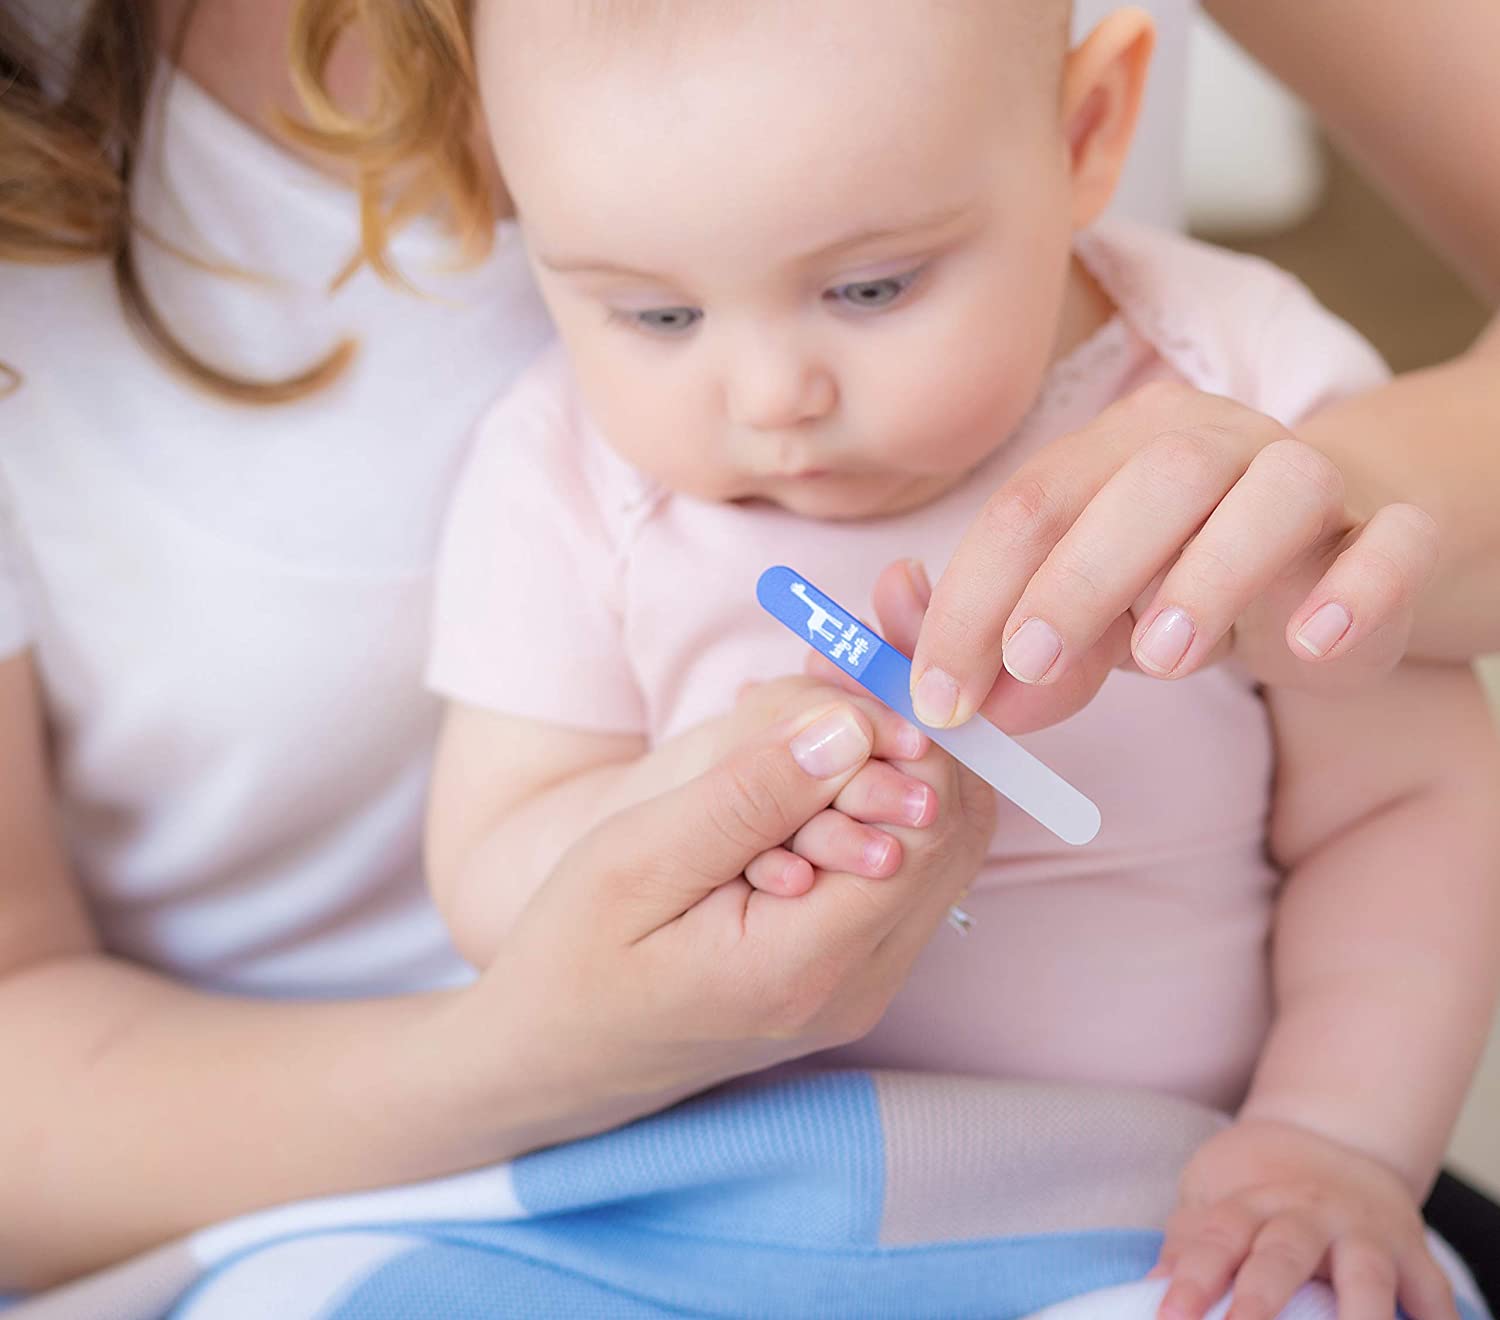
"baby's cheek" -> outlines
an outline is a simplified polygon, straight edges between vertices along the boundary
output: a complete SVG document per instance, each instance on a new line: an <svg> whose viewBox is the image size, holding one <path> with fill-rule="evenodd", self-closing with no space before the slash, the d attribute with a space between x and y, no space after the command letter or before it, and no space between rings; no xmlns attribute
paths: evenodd
<svg viewBox="0 0 1500 1320"><path fill-rule="evenodd" d="M1041 371L1028 352L1016 359L990 336L988 344L966 344L957 355L932 355L926 370L908 374L900 435L894 437L915 470L945 473L967 471L995 451L1029 409L1039 387Z"/></svg>
<svg viewBox="0 0 1500 1320"><path fill-rule="evenodd" d="M691 386L666 375L636 371L612 371L581 382L590 413L612 449L634 467L670 489L704 499L723 498L731 475L722 444L722 426L716 425L708 404Z"/></svg>

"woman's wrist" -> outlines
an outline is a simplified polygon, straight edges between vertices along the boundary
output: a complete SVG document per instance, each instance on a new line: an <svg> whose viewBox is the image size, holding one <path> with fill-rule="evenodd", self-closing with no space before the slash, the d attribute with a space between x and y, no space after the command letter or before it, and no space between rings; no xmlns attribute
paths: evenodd
<svg viewBox="0 0 1500 1320"><path fill-rule="evenodd" d="M509 1159L529 1151L598 1132L668 1104L675 1096L631 1093L627 1081L600 1052L566 1032L567 1014L543 1010L542 1002L556 1009L555 986L529 985L520 974L511 973L504 948L484 975L470 986L436 997L407 1050L408 1067L424 1072L431 1104L443 1117L455 1139L454 1159L468 1167Z"/></svg>

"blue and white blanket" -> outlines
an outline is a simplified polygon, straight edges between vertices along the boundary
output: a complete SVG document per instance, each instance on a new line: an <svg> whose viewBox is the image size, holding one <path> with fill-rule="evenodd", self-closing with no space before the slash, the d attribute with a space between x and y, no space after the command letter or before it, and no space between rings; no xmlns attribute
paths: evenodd
<svg viewBox="0 0 1500 1320"><path fill-rule="evenodd" d="M1223 1117L1179 1100L1135 1092L898 1073L792 1073L726 1088L613 1132L450 1179L281 1207L214 1227L88 1279L19 1304L5 1320L448 1320L502 1316L582 1317L1019 1317L1056 1305L1055 1320L1149 1320L1165 1285L1141 1280L1154 1261L1182 1163ZM1288 1317L1333 1317L1330 1293L1314 1285L1301 1291ZM1465 1320L1483 1320L1484 1308L1456 1268Z"/></svg>

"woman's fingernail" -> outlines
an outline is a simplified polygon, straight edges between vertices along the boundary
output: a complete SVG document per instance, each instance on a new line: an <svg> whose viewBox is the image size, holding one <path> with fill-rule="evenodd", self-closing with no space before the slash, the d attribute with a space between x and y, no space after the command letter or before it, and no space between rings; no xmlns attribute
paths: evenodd
<svg viewBox="0 0 1500 1320"><path fill-rule="evenodd" d="M1190 647L1195 631L1194 622L1185 611L1172 606L1158 614L1141 638L1135 649L1135 658L1148 671L1161 675L1170 674L1180 663Z"/></svg>
<svg viewBox="0 0 1500 1320"><path fill-rule="evenodd" d="M888 869L895 842L888 837L883 836L865 843L862 853L864 863L868 869L877 873L881 873Z"/></svg>
<svg viewBox="0 0 1500 1320"><path fill-rule="evenodd" d="M789 745L792 756L803 770L815 779L828 779L843 773L862 763L869 755L871 744L868 736L851 711L845 708L830 712L797 734Z"/></svg>
<svg viewBox="0 0 1500 1320"><path fill-rule="evenodd" d="M1320 607L1302 626L1295 635L1295 640L1314 657L1320 658L1328 653L1343 637L1352 625L1352 617L1344 606L1335 602L1329 602Z"/></svg>
<svg viewBox="0 0 1500 1320"><path fill-rule="evenodd" d="M1055 663L1062 648L1062 640L1056 631L1044 620L1034 617L1026 620L1003 646L1003 663L1010 674L1022 683L1033 684L1042 680Z"/></svg>
<svg viewBox="0 0 1500 1320"><path fill-rule="evenodd" d="M903 801L903 816L907 823L914 826L919 826L927 815L932 790L924 785L908 790Z"/></svg>
<svg viewBox="0 0 1500 1320"><path fill-rule="evenodd" d="M924 609L930 602L932 593L932 588L924 567L920 561L914 560L906 560L906 567L912 587Z"/></svg>
<svg viewBox="0 0 1500 1320"><path fill-rule="evenodd" d="M946 727L952 719L958 704L959 690L956 681L944 671L936 668L928 668L917 682L912 693L913 710L919 721L930 727Z"/></svg>

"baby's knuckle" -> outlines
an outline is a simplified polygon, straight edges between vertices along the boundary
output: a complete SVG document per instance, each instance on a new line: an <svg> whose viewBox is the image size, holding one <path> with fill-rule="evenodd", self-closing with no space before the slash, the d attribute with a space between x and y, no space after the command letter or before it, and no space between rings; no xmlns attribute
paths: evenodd
<svg viewBox="0 0 1500 1320"><path fill-rule="evenodd" d="M1358 1240L1345 1244L1340 1277L1361 1290L1389 1292L1394 1293L1398 1282L1398 1271L1394 1260L1388 1251L1367 1240Z"/></svg>
<svg viewBox="0 0 1500 1320"><path fill-rule="evenodd" d="M1198 1246L1210 1248L1216 1252L1235 1252L1243 1249L1246 1244L1247 1235L1240 1214L1236 1211L1220 1207L1206 1215L1198 1224L1194 1235Z"/></svg>
<svg viewBox="0 0 1500 1320"><path fill-rule="evenodd" d="M1309 1225L1296 1220L1282 1219L1271 1224L1258 1236L1254 1249L1254 1255L1264 1261L1282 1267L1298 1266L1305 1262L1309 1243L1316 1235Z"/></svg>

